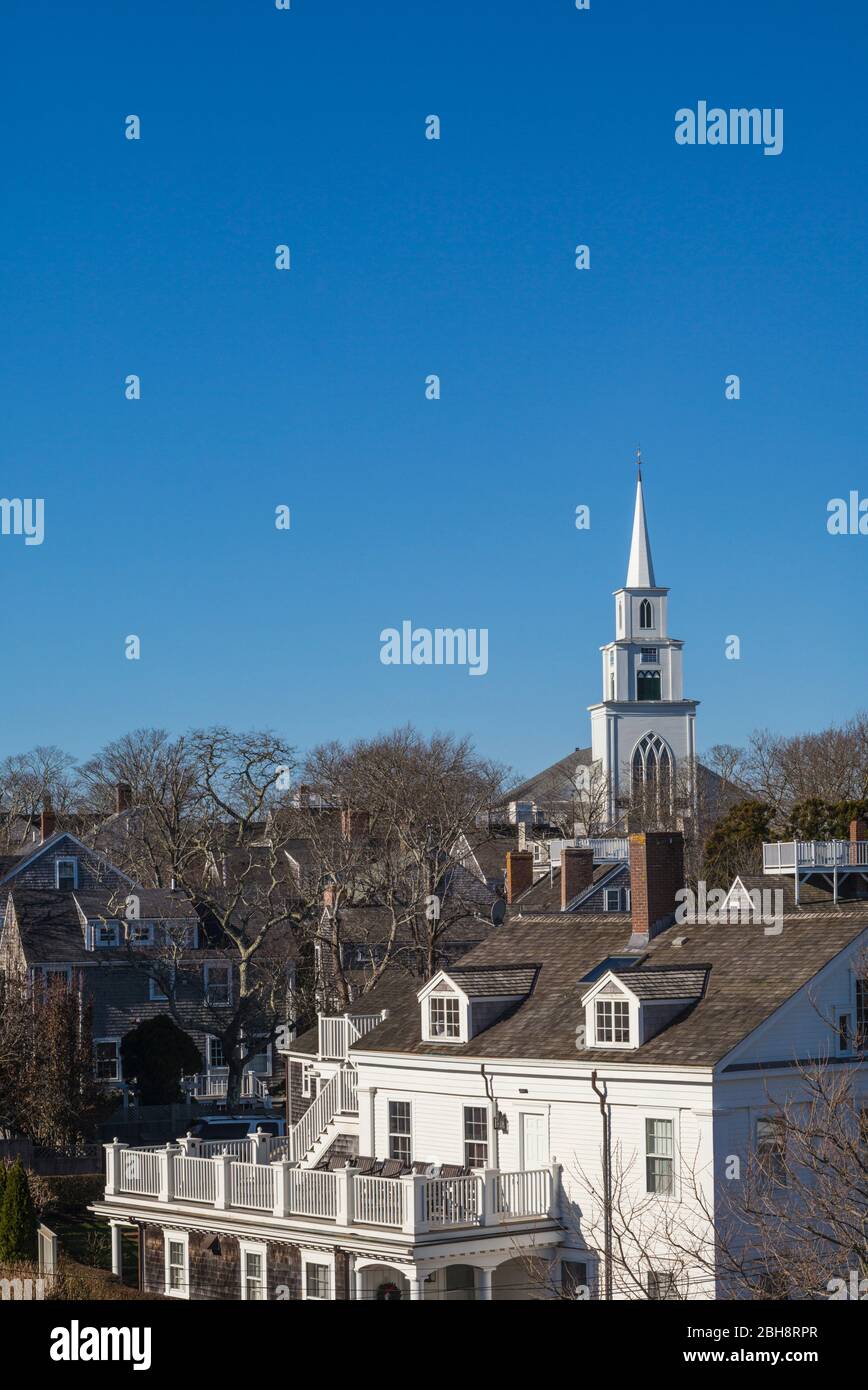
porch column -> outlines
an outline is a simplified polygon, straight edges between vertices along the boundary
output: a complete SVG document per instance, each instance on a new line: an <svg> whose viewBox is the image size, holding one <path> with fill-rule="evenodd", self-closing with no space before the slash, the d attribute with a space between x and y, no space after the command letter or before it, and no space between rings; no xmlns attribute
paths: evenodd
<svg viewBox="0 0 868 1390"><path fill-rule="evenodd" d="M111 1261L112 1273L120 1278L122 1273L122 1228L121 1224L115 1221L110 1221L111 1235Z"/></svg>
<svg viewBox="0 0 868 1390"><path fill-rule="evenodd" d="M422 1300L424 1296L423 1291L424 1279L415 1276L408 1276L408 1280L410 1293L410 1300L415 1301Z"/></svg>
<svg viewBox="0 0 868 1390"><path fill-rule="evenodd" d="M494 1271L492 1267L485 1266L477 1267L478 1282L477 1285L477 1299L480 1301L491 1301L493 1296L493 1277Z"/></svg>
<svg viewBox="0 0 868 1390"><path fill-rule="evenodd" d="M357 1257L353 1260L352 1277L352 1286L353 1284L352 1296L355 1301L363 1301L364 1296L363 1289L363 1268L359 1266Z"/></svg>

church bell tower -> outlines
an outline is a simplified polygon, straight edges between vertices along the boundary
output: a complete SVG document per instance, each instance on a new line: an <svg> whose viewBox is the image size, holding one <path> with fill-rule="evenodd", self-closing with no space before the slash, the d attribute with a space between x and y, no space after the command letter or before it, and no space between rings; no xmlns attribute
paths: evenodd
<svg viewBox="0 0 868 1390"><path fill-rule="evenodd" d="M646 806L650 795L665 814L674 809L677 784L679 800L685 797L692 803L695 789L695 713L698 702L683 698L683 642L668 635L668 589L656 585L645 511L641 462L637 452L638 472L630 552L625 586L615 591L615 639L602 647L602 700L590 707L593 761L600 767L607 786L609 823L614 827L622 818L629 802L640 796Z"/></svg>

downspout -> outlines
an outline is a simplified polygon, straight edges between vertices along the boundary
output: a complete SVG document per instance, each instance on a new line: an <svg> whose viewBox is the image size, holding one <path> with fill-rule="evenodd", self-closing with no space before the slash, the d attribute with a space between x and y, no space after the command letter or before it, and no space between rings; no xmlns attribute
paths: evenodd
<svg viewBox="0 0 868 1390"><path fill-rule="evenodd" d="M590 1077L591 1086L599 1100L602 1122L602 1151L604 1230L604 1299L611 1301L612 1297L612 1210L610 1120L606 1100L606 1091L597 1085L597 1072L595 1068Z"/></svg>
<svg viewBox="0 0 868 1390"><path fill-rule="evenodd" d="M492 1113L492 1156L494 1161L492 1165L495 1169L499 1169L499 1133L497 1125L497 1117L498 1113L496 1101L493 1092L493 1085L485 1070L485 1065L480 1063L480 1069L487 1097L491 1105Z"/></svg>

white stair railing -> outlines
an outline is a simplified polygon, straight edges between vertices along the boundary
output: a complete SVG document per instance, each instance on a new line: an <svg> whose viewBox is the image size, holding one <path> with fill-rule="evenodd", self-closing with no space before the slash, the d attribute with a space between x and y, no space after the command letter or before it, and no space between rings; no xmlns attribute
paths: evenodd
<svg viewBox="0 0 868 1390"><path fill-rule="evenodd" d="M310 1150L329 1125L340 1113L357 1113L357 1076L354 1070L342 1068L333 1075L295 1126L289 1131L287 1149L291 1161L300 1162Z"/></svg>

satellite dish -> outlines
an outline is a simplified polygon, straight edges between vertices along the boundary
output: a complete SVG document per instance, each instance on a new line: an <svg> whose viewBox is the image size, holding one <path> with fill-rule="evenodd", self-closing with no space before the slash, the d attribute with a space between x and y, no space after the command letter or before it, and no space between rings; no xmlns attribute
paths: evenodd
<svg viewBox="0 0 868 1390"><path fill-rule="evenodd" d="M497 898L492 905L490 914L492 925L497 926L503 925L506 915L506 904L503 898Z"/></svg>

